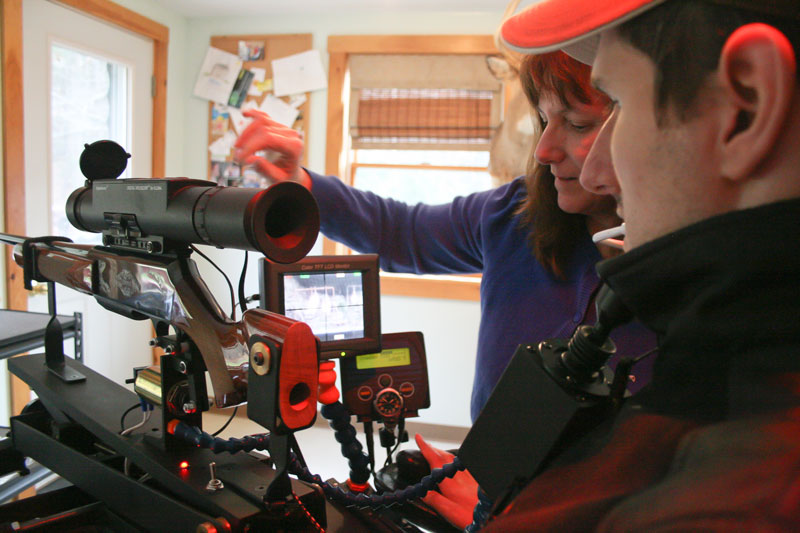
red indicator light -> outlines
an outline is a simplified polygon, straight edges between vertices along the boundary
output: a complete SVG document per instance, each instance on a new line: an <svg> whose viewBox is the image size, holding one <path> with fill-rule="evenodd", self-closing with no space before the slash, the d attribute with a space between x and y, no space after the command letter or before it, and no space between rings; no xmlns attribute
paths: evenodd
<svg viewBox="0 0 800 533"><path fill-rule="evenodd" d="M188 461L182 461L179 463L179 467L182 469L186 469L190 466L189 465Z"/></svg>

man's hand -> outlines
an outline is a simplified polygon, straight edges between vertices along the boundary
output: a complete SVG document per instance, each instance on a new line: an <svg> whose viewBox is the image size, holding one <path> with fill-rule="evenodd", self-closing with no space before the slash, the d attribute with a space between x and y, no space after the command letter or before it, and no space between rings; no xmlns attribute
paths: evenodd
<svg viewBox="0 0 800 533"><path fill-rule="evenodd" d="M303 152L304 144L300 133L273 120L266 113L253 109L242 112L244 116L252 119L251 123L247 126L235 143L235 159L242 164L252 165L260 174L275 181L283 181L290 180L299 182L307 188L311 189L311 181L307 172L300 168L299 163ZM276 153L277 157L271 161L256 152L269 151Z"/></svg>
<svg viewBox="0 0 800 533"><path fill-rule="evenodd" d="M423 498L424 502L435 510L449 522L459 529L465 529L473 520L473 511L478 501L478 484L468 472L464 470L459 472L451 479L444 479L439 486L439 492L431 491ZM423 455L428 462L432 470L438 468L453 461L454 456L450 453L431 446L424 440L420 434L416 434L415 439Z"/></svg>

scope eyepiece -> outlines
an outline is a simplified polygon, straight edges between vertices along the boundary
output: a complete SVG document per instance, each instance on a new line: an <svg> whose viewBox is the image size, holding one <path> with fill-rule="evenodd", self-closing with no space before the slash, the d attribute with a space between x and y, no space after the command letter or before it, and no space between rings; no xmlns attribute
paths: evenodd
<svg viewBox="0 0 800 533"><path fill-rule="evenodd" d="M294 182L282 182L265 189L244 188L219 186L209 181L181 178L96 180L74 191L67 200L66 210L69 221L78 229L102 234L105 246L155 253L162 253L194 243L262 252L270 260L281 263L293 263L304 257L315 243L319 230L319 211L315 200L306 188Z"/></svg>

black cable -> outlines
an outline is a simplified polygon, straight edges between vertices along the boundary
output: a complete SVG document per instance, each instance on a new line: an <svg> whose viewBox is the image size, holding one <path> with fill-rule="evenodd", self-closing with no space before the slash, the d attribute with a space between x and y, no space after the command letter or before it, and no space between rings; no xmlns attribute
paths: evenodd
<svg viewBox="0 0 800 533"><path fill-rule="evenodd" d="M208 257L198 249L192 244L189 245L191 249L202 257L207 261L217 270L222 274L229 288L231 299L232 310L231 315L231 319L235 321L235 309L236 309L234 292L233 287L228 277L223 270L222 270Z"/></svg>
<svg viewBox="0 0 800 533"><path fill-rule="evenodd" d="M215 432L211 434L214 438L227 428L235 417L238 410L238 406L236 406L233 411L229 418L222 427Z"/></svg>
<svg viewBox="0 0 800 533"><path fill-rule="evenodd" d="M395 452L396 453L402 442L403 435L405 431L405 420L402 414L399 418L397 429L398 429L397 443L391 452L392 456Z"/></svg>
<svg viewBox="0 0 800 533"><path fill-rule="evenodd" d="M125 410L121 417L120 422L121 431L125 431L124 421L126 417L129 413L137 408L141 407L141 403L137 403Z"/></svg>
<svg viewBox="0 0 800 533"><path fill-rule="evenodd" d="M656 347L651 349L639 356L633 359L633 363L634 365L644 359L650 356L658 351L658 347Z"/></svg>
<svg viewBox="0 0 800 533"><path fill-rule="evenodd" d="M248 252L245 250L245 254L242 271L240 275L238 290L239 301L241 312L244 313L247 309L246 303L246 299L244 293L244 286L246 274L248 263Z"/></svg>
<svg viewBox="0 0 800 533"><path fill-rule="evenodd" d="M260 298L260 294L256 293L249 296L245 298L245 303L248 304L253 301L257 300ZM240 303L238 300L235 304L236 307L239 307Z"/></svg>
<svg viewBox="0 0 800 533"><path fill-rule="evenodd" d="M315 530L321 533L325 533L325 530L313 516L309 510L305 507L297 494L292 489L291 493L295 501L303 512Z"/></svg>
<svg viewBox="0 0 800 533"><path fill-rule="evenodd" d="M375 454L374 439L372 421L366 421L363 423L368 453L370 470L374 478L375 475Z"/></svg>
<svg viewBox="0 0 800 533"><path fill-rule="evenodd" d="M391 445L386 447L387 456L384 465L384 468L393 463L392 457L399 447L402 442L402 437L405 430L404 425L405 424L404 417L400 416L398 420L397 426L398 434L397 432L396 442L393 448Z"/></svg>
<svg viewBox="0 0 800 533"><path fill-rule="evenodd" d="M614 371L613 379L609 389L609 396L617 410L621 407L625 397L628 382L632 376L631 371L632 367L644 359L657 352L657 347L647 351L635 358L625 357L620 358Z"/></svg>

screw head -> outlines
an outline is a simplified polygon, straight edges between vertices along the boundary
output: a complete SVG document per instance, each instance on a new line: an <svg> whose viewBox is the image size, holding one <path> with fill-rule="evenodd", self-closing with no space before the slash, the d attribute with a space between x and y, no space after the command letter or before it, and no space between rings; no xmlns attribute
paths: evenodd
<svg viewBox="0 0 800 533"><path fill-rule="evenodd" d="M255 342L250 351L250 363L253 370L257 375L262 376L269 373L271 365L271 350L265 343L259 342Z"/></svg>

